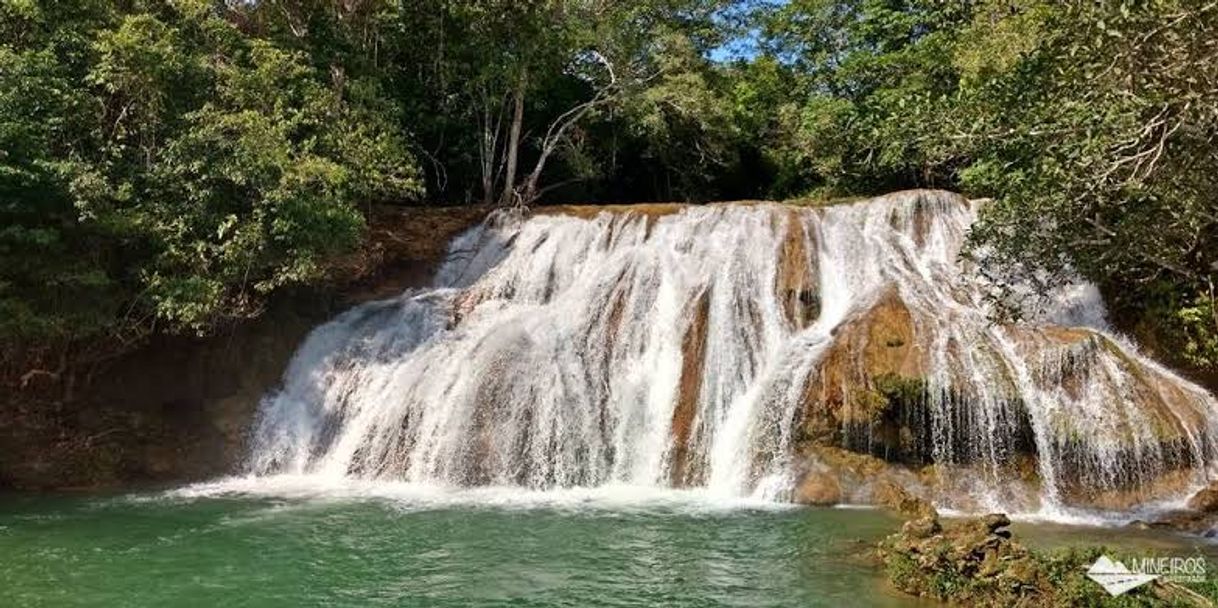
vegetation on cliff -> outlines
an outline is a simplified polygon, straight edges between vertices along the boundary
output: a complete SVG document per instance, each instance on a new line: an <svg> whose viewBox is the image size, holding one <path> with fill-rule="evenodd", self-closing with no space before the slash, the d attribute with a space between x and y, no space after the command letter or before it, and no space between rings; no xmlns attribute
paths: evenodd
<svg viewBox="0 0 1218 608"><path fill-rule="evenodd" d="M131 345L152 330L204 332L227 320L257 315L271 292L322 278L333 259L364 238L367 207L375 202L514 204L566 200L622 202L870 194L907 187L945 187L992 199L975 238L1002 303L1026 296L1007 287L1027 279L1046 287L1076 272L1105 286L1118 313L1180 363L1213 370L1218 353L1214 282L1218 260L1214 138L1218 130L1218 6L1177 0L1061 3L1044 0L978 0L946 3L921 0L651 0L623 3L552 0L447 0L423 3L388 0L13 0L0 4L0 337L7 355L49 353L91 341Z"/></svg>
<svg viewBox="0 0 1218 608"><path fill-rule="evenodd" d="M1218 257L1218 205L1213 197L1216 162L1212 140L1218 131L1218 64L1213 39L1218 26L1218 6L1174 1L1081 3L1028 0L987 0L972 2L843 2L795 0L773 11L764 26L776 57L790 63L804 95L783 101L777 116L786 143L778 157L790 184L839 192L872 192L916 185L946 186L976 197L992 197L974 237L987 258L984 267L1003 286L1026 280L1046 286L1078 272L1103 286L1119 315L1136 317L1174 346L1162 353L1198 366L1213 365L1217 351L1213 285ZM1014 292L1000 289L994 296L1010 304Z"/></svg>
<svg viewBox="0 0 1218 608"><path fill-rule="evenodd" d="M1118 596L1112 597L1086 575L1087 569L1105 554L1120 560L1120 555L1099 547L1076 547L1048 552L1032 550L1012 539L1007 516L1000 514L942 524L934 514L907 521L900 531L881 542L878 552L890 581L897 589L913 595L947 601L953 605L1018 606L1204 607L1211 606L1218 593L1214 581L1184 584L1156 580Z"/></svg>

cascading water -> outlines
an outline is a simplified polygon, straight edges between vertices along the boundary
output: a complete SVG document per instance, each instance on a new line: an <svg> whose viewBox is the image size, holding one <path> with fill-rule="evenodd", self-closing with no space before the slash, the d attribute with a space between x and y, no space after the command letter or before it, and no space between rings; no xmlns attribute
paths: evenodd
<svg viewBox="0 0 1218 608"><path fill-rule="evenodd" d="M818 459L808 445L828 445L915 467L937 466L943 476L967 475L981 507L1006 507L1002 488L1021 458L1032 462L1043 506L1075 501L1096 504L1117 489L1143 490L1142 499L1170 498L1204 481L1215 458L1218 405L1212 397L1137 354L1129 344L1105 331L1103 306L1093 288L1083 285L1062 292L1057 308L1019 325L993 325L987 313L984 285L957 258L976 209L957 195L919 190L846 206L806 209L769 204L689 207L672 214L603 213L592 219L539 215L524 221L498 216L456 240L432 287L355 308L316 330L297 353L278 392L266 397L255 433L249 473L388 480L448 486L511 486L545 489L607 485L698 487L721 496L787 497L803 472ZM1173 474L1179 485L1157 487Z"/></svg>

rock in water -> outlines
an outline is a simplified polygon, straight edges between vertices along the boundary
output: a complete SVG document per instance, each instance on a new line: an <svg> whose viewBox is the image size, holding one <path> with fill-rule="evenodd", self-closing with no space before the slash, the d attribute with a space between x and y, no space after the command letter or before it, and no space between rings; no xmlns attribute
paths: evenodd
<svg viewBox="0 0 1218 608"><path fill-rule="evenodd" d="M1218 512L1218 482L1212 482L1210 485L1200 490L1187 500L1187 507L1194 510L1206 513L1213 513Z"/></svg>
<svg viewBox="0 0 1218 608"><path fill-rule="evenodd" d="M927 501L912 494L907 490L896 483L885 479L876 482L873 492L873 503L884 507L902 516L910 519L937 518L938 514L932 505Z"/></svg>
<svg viewBox="0 0 1218 608"><path fill-rule="evenodd" d="M881 542L877 551L892 584L904 593L945 601L953 605L1041 607L1096 606L1107 605L1111 598L1100 586L1085 576L1085 572L1106 550L1097 547L1045 554L1037 553L1014 541L1006 527L1011 523L1005 514L992 514L981 517L961 520L941 526L937 519L927 518L908 521L899 532ZM1213 603L1179 584L1154 581L1121 598L1120 606L1177 606L1210 607Z"/></svg>
<svg viewBox="0 0 1218 608"><path fill-rule="evenodd" d="M1007 537L1011 536L1009 530L1005 530L1011 523L1010 519L1005 514L999 513L986 515L980 519L988 533Z"/></svg>
<svg viewBox="0 0 1218 608"><path fill-rule="evenodd" d="M926 538L938 533L942 530L940 522L936 516L926 516L909 520L904 523L901 529L901 534L906 537L915 539Z"/></svg>
<svg viewBox="0 0 1218 608"><path fill-rule="evenodd" d="M836 477L830 473L813 471L805 475L796 488L794 498L795 502L802 504L820 506L831 506L841 502L842 494L840 485Z"/></svg>

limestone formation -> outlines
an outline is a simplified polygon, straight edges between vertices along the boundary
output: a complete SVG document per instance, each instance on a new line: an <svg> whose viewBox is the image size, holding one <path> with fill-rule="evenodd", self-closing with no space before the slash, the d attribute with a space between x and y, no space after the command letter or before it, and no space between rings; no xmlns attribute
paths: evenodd
<svg viewBox="0 0 1218 608"><path fill-rule="evenodd" d="M813 209L771 204L552 209L528 217L502 214L454 240L432 287L356 309L318 329L299 350L279 392L266 399L253 440L249 474L340 475L445 485L519 485L538 490L615 484L704 488L716 495L793 500L817 504L873 502L922 518L937 504L957 510L1129 507L1185 497L1218 461L1218 401L1142 356L1124 339L1108 332L1102 303L1091 285L1066 286L1017 323L995 324L988 285L961 257L976 207L958 195L914 190L859 203Z"/></svg>
<svg viewBox="0 0 1218 608"><path fill-rule="evenodd" d="M840 503L843 496L839 481L832 473L821 471L813 471L805 475L795 488L794 501L801 504L820 506L831 506Z"/></svg>
<svg viewBox="0 0 1218 608"><path fill-rule="evenodd" d="M1213 513L1218 512L1218 482L1213 482L1190 497L1187 503L1188 508L1205 513Z"/></svg>

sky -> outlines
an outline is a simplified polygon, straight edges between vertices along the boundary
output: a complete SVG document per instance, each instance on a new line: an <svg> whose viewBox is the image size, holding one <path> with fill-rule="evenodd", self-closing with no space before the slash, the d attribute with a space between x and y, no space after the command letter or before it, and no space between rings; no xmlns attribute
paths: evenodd
<svg viewBox="0 0 1218 608"><path fill-rule="evenodd" d="M712 61L721 62L728 62L738 59L749 59L760 53L760 32L754 28L710 51L709 57ZM790 0L742 0L737 3L736 11L747 11L765 8L772 8L787 4ZM730 15L724 18L728 19L734 18Z"/></svg>

